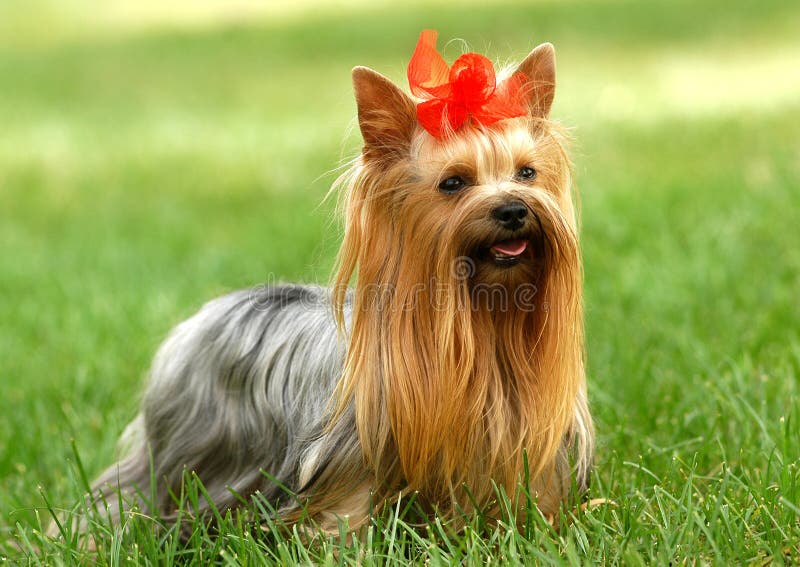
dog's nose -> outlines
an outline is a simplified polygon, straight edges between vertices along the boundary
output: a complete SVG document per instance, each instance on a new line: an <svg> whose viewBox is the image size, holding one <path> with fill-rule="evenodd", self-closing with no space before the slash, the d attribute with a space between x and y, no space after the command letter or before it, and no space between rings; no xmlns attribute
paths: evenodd
<svg viewBox="0 0 800 567"><path fill-rule="evenodd" d="M502 227L510 230L514 230L522 226L524 218L528 215L528 208L520 201L515 201L497 207L492 210L492 217L497 220Z"/></svg>

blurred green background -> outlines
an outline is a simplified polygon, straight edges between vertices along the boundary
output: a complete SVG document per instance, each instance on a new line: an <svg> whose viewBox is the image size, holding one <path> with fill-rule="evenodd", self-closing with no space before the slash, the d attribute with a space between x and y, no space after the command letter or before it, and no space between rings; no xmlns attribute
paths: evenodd
<svg viewBox="0 0 800 567"><path fill-rule="evenodd" d="M800 1L545 0L538 2L344 1L271 2L8 0L0 6L0 531L31 522L40 484L58 504L75 501L69 473L73 438L91 475L113 461L115 439L135 412L145 371L158 344L172 326L215 295L266 280L325 281L341 234L329 202L321 203L339 166L359 148L349 70L356 65L371 66L405 86L404 70L422 27L437 28L448 61L470 48L503 63L517 61L542 40L556 44L559 81L553 115L574 132L573 154L582 203L590 391L599 434L597 495L651 506L657 486L668 492L681 484L686 468L716 479L727 466L739 471L747 489L728 498L744 515L751 498L772 498L775 520L797 533L798 373L800 366ZM710 482L695 489L702 498L714 491ZM778 459L780 474L764 464Z"/></svg>

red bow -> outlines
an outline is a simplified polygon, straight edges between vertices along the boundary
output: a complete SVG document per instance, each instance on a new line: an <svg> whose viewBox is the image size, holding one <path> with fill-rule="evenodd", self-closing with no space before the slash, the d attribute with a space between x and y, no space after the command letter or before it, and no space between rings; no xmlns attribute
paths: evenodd
<svg viewBox="0 0 800 567"><path fill-rule="evenodd" d="M462 127L469 118L482 125L489 125L503 119L525 116L528 112L525 96L526 76L522 73L516 73L498 85L492 63L485 57L476 53L467 53L460 56L450 68L436 49L437 32L433 30L423 30L407 70L411 93L424 101L417 104L417 120L433 136L440 139Z"/></svg>

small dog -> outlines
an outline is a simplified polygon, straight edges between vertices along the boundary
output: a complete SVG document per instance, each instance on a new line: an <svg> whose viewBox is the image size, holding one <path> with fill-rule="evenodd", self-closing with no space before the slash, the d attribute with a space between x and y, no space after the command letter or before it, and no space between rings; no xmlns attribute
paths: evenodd
<svg viewBox="0 0 800 567"><path fill-rule="evenodd" d="M345 232L331 289L289 284L236 292L210 302L172 332L156 355L139 417L126 430L127 456L102 474L92 488L117 520L132 503L167 520L177 520L174 494L180 494L186 471L195 471L217 509L228 510L257 492L276 506L278 518L291 524L305 517L332 531L345 516L352 530L365 523L376 508L410 492L425 509L452 520L464 511L493 506L498 485L511 494L525 481L544 515L554 514L573 486L585 489L591 465L594 433L586 398L582 310L582 273L568 158L560 130L548 119L556 82L553 46L538 45L515 71L499 81L487 58L468 52L449 67L436 50L436 31L423 31L407 70L414 100L386 78L363 66L352 73L364 150L339 182L344 194Z"/></svg>

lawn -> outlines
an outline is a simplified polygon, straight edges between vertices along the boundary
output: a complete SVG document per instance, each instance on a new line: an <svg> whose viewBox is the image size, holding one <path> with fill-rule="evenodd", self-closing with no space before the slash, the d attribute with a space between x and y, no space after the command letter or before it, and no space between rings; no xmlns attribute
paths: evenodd
<svg viewBox="0 0 800 567"><path fill-rule="evenodd" d="M0 4L0 482L0 560L14 564L329 563L397 564L510 563L800 563L800 149L800 2L568 0L563 2L469 3L460 9L444 2L369 3L353 0L336 9L324 2L300 2L295 10L245 9L217 15L206 1L200 18L186 1L166 15L116 0L103 9L80 0ZM79 541L49 540L40 534L52 507L69 510L81 500L81 470L91 478L114 459L116 438L134 414L150 357L170 328L215 295L264 281L326 281L341 232L325 194L339 167L359 147L349 72L354 65L368 65L403 83L405 66L422 27L438 27L442 40L457 38L500 61L518 60L540 41L553 41L559 56L559 83L553 115L572 130L575 169L581 196L590 397L598 433L598 453L590 496L615 502L589 510L566 509L556 531L539 522L525 529L483 526L479 516L458 536L436 523L415 531L393 512L376 519L365 540L253 537L247 527L223 518L219 534L198 528L185 546L169 533L158 539L146 518L133 521L127 534L101 534L107 544L94 555ZM463 42L452 41L443 50L450 60L463 51Z"/></svg>

